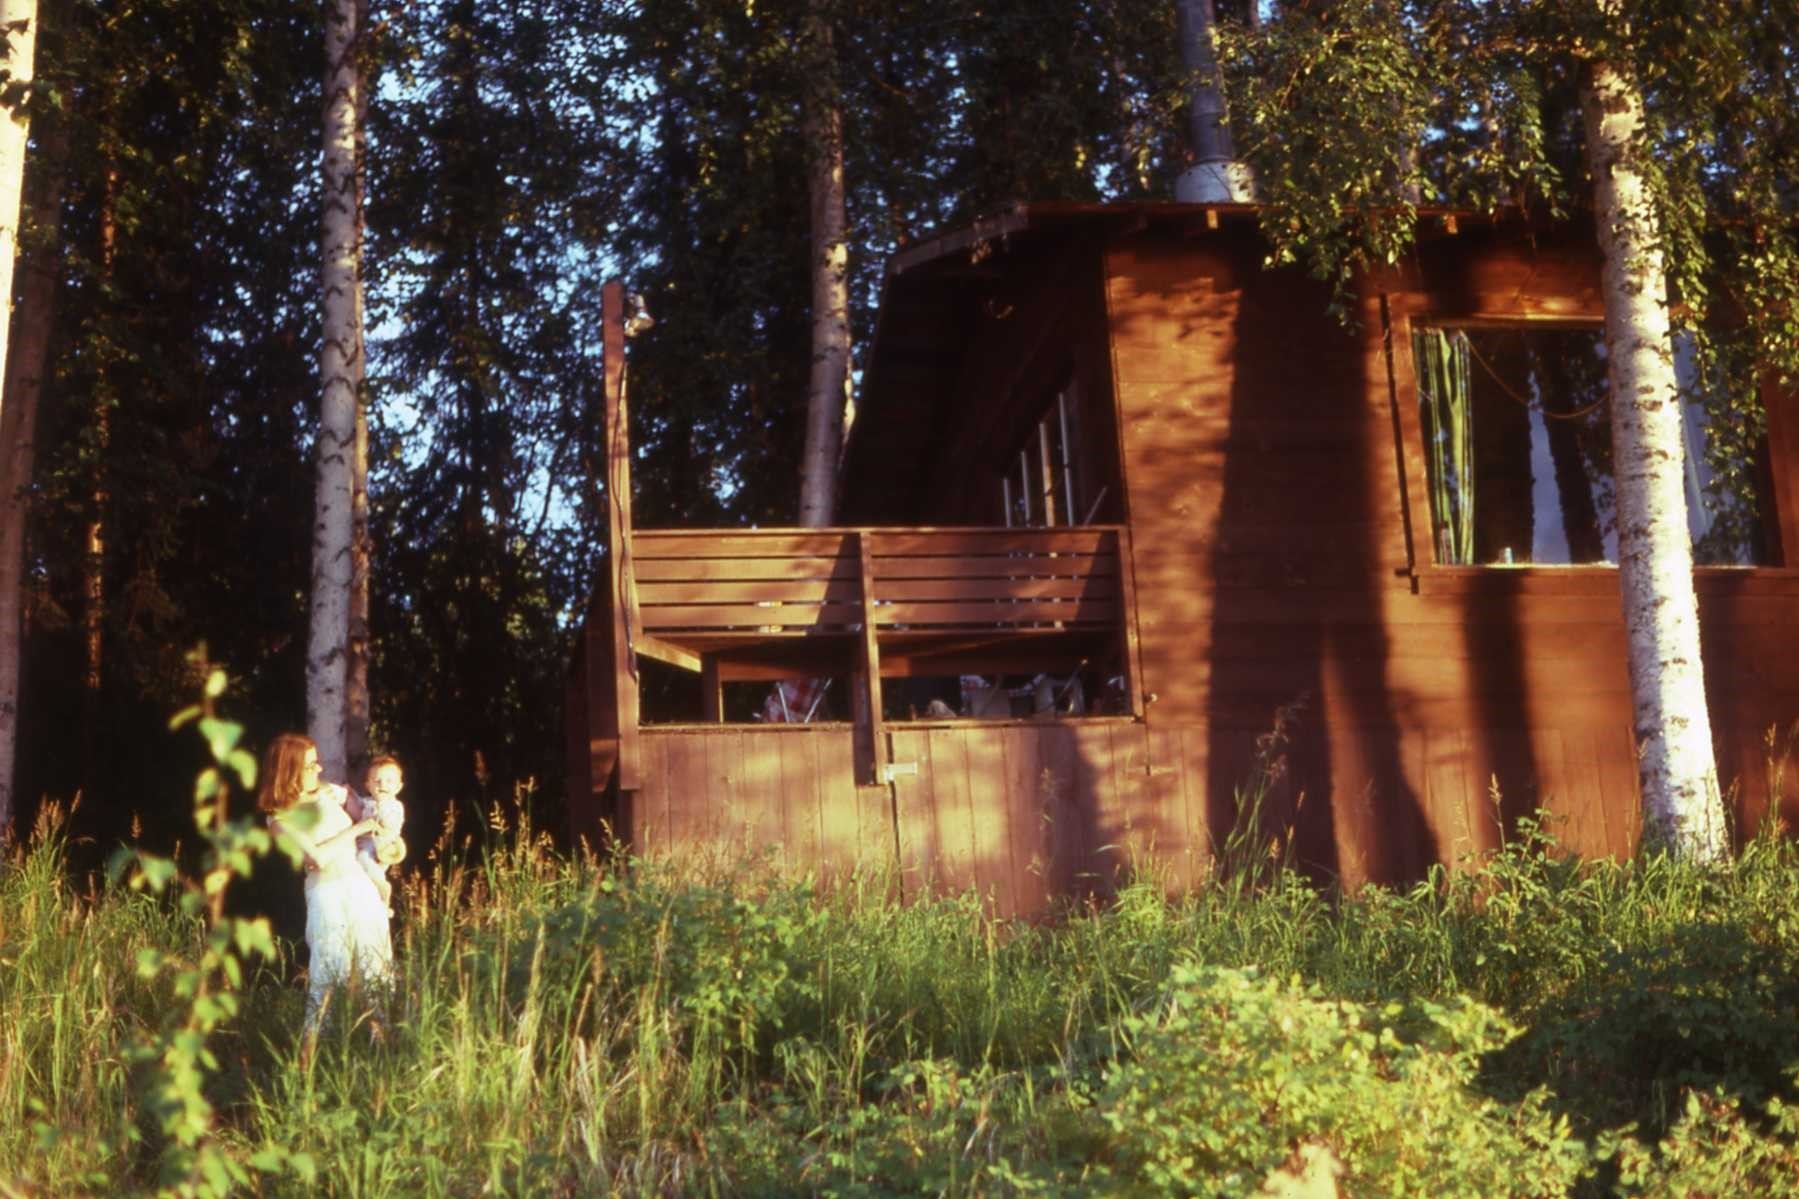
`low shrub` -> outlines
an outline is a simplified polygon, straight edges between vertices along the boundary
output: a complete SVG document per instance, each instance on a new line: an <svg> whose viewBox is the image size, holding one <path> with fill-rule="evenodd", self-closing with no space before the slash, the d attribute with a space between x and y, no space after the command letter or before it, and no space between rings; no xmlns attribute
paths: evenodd
<svg viewBox="0 0 1799 1199"><path fill-rule="evenodd" d="M1565 1193L1589 1167L1589 1152L1536 1091L1505 1104L1483 1094L1475 1084L1481 1058L1511 1040L1517 1031L1499 1012L1468 999L1370 1005L1330 998L1315 986L1273 979L1256 971L1185 964L1176 968L1164 995L1151 1011L1124 1021L1129 1051L1107 1068L1092 1102L1113 1136L1113 1177L1161 1193L1251 1196L1303 1146L1322 1147L1340 1165L1344 1189L1353 1194L1388 1196L1535 1196Z"/></svg>

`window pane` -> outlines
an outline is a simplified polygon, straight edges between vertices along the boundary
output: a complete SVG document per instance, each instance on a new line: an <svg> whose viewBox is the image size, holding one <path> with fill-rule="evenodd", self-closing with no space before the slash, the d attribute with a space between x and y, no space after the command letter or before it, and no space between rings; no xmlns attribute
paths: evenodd
<svg viewBox="0 0 1799 1199"><path fill-rule="evenodd" d="M1601 329L1527 326L1421 327L1413 340L1437 563L1451 564L1571 564L1616 562L1616 528L1604 343ZM1686 404L1688 505L1696 562L1751 565L1762 560L1762 523L1754 482L1758 439L1715 437L1705 413L1705 390L1691 375L1689 354L1677 354Z"/></svg>

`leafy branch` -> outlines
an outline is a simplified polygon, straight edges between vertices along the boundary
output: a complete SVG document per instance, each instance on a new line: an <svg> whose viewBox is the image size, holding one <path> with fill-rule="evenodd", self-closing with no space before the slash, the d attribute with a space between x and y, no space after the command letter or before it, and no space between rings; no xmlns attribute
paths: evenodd
<svg viewBox="0 0 1799 1199"><path fill-rule="evenodd" d="M161 1030L138 1039L127 1059L140 1070L139 1108L165 1140L157 1180L159 1194L214 1199L251 1184L253 1170L271 1174L290 1169L309 1184L316 1170L310 1157L269 1144L247 1158L220 1138L216 1110L204 1091L206 1080L221 1067L208 1039L237 1015L247 964L255 958L274 960L277 951L267 916L231 916L224 905L231 880L247 877L275 843L270 833L251 818L231 819L228 808L234 782L248 794L256 786L257 760L241 744L243 726L218 716L214 706L229 683L225 671L208 662L203 646L188 657L205 680L200 701L171 718L171 730L193 724L206 743L213 762L196 777L192 815L204 849L198 875L184 875L175 860L138 850L123 850L114 863L115 874L127 871L130 888L160 894L174 889L181 913L203 923L205 934L195 958L145 948L138 953L137 972L146 981L167 977L182 1008Z"/></svg>

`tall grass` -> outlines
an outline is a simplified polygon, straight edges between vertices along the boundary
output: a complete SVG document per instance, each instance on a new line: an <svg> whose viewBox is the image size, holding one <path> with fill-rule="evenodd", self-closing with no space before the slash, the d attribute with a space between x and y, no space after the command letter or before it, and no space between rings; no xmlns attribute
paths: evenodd
<svg viewBox="0 0 1799 1199"><path fill-rule="evenodd" d="M1799 1137L1769 1100L1792 1099L1799 1056L1799 856L1787 840L1757 839L1728 872L1700 872L1660 858L1624 863L1571 861L1532 823L1479 869L1436 873L1410 890L1332 894L1287 869L1171 899L1147 882L1037 925L995 920L974 895L890 905L890 881L871 875L820 889L764 869L690 876L668 866L560 855L523 817L494 815L468 857L444 842L404 879L396 922L399 974L381 1041L353 1003L335 1003L316 1053L301 1053L301 991L276 970L248 979L239 1016L213 1046L221 1067L209 1085L237 1152L280 1144L317 1170L266 1178L267 1194L962 1194L1180 1190L1181 1169L1209 1169L1207 1189L1246 1196L1302 1142L1332 1146L1355 1193L1465 1193L1500 1156L1554 1164L1511 1185L1519 1193L1650 1191L1727 1157L1742 1179L1779 1179ZM191 953L202 930L166 905L114 885L72 891L54 813L0 872L0 1188L103 1194L146 1188L154 1174L124 1047L137 1030L159 1026L177 1000L137 981L138 952ZM1376 1137L1336 1108L1378 1112L1424 1101L1470 1132L1458 1140L1399 1118ZM1263 1066L1288 1062L1331 1098L1329 1111L1263 1088ZM1150 1099L1191 1123L1154 1138Z"/></svg>

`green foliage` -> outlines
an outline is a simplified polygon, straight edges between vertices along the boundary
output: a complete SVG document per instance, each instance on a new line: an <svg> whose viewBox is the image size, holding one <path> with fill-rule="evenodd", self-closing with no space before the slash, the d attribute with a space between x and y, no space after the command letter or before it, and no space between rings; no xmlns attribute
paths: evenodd
<svg viewBox="0 0 1799 1199"><path fill-rule="evenodd" d="M1776 1100L1759 1113L1745 1113L1739 1100L1720 1093L1688 1092L1681 1117L1656 1146L1648 1146L1628 1136L1605 1138L1602 1142L1604 1155L1616 1157L1619 1190L1648 1199L1685 1199L1690 1196L1753 1195L1779 1199L1799 1194L1799 1111Z"/></svg>
<svg viewBox="0 0 1799 1199"><path fill-rule="evenodd" d="M1149 1192L1252 1196L1298 1145L1323 1144L1339 1159L1349 1192L1428 1196L1542 1195L1566 1191L1587 1165L1587 1151L1546 1108L1541 1090L1506 1105L1480 1094L1474 1085L1482 1056L1502 1046L1518 1031L1496 1011L1469 1000L1361 1005L1330 999L1317 987L1270 979L1256 971L1183 964L1173 971L1167 988L1150 1013L1124 1020L1129 1056L1108 1068L1094 1104L1116 1137L1117 1174L1142 1182Z"/></svg>
<svg viewBox="0 0 1799 1199"><path fill-rule="evenodd" d="M86 898L68 893L53 825L0 878L0 1178L64 1192L142 1187L166 1151L200 1190L176 1124L191 1117L196 1147L267 1194L684 1193L895 1195L1254 1193L1279 1168L1337 1162L1346 1194L1785 1194L1799 1144L1793 1116L1799 851L1771 838L1751 842L1731 872L1706 872L1666 859L1584 863L1561 855L1545 826L1528 822L1495 853L1409 890L1329 894L1288 871L1171 900L1146 882L1038 925L995 920L969 895L895 904L880 873L818 885L758 869L685 873L666 864L561 859L523 819L494 815L473 866L444 845L403 886L391 1037L375 1046L339 1021L308 1058L298 1044L303 996L234 943L220 947L200 872L187 910L120 885ZM133 1079L121 1061L132 1045L155 1047ZM236 1015L200 1010L199 995L234 1000ZM153 954L167 965L144 979L135 963ZM245 967L239 987L225 975L226 955Z"/></svg>
<svg viewBox="0 0 1799 1199"><path fill-rule="evenodd" d="M1737 358L1790 376L1799 365L1794 303L1799 253L1791 180L1799 160L1794 51L1799 22L1788 5L1632 0L1610 14L1601 5L1495 5L1462 0L1352 0L1344 4L1283 6L1280 17L1255 28L1224 24L1220 42L1238 150L1256 169L1273 263L1299 262L1336 286L1340 307L1359 273L1401 261L1417 235L1416 207L1435 203L1477 210L1562 211L1590 207L1577 88L1590 62L1608 60L1638 81L1650 115L1638 161L1648 174L1680 326L1697 335L1701 361ZM1738 392L1713 399L1734 415L1758 420L1753 371L1738 371Z"/></svg>

